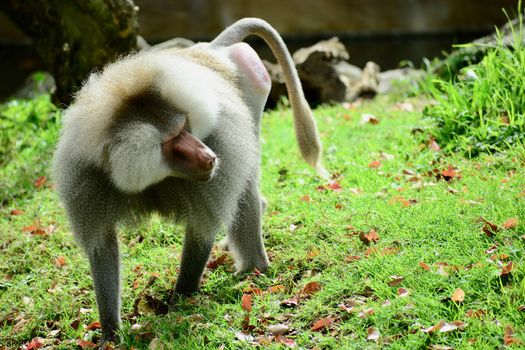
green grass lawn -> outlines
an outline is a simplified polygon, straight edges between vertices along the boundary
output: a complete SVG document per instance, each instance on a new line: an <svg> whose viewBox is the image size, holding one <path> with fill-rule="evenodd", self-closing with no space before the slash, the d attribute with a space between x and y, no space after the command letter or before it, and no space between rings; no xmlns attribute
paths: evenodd
<svg viewBox="0 0 525 350"><path fill-rule="evenodd" d="M376 348L409 349L489 349L525 346L525 269L523 251L525 243L525 178L523 150L511 149L500 155L483 155L471 160L459 156L442 154L429 148L421 119L421 97L407 101L383 97L356 107L319 107L315 112L324 145L324 163L336 180L330 185L319 178L299 157L289 110L281 109L264 115L263 125L262 191L269 203L264 219L266 245L272 264L266 275L254 274L241 279L233 275L233 261L216 248L213 258L220 258L205 272L201 293L180 301L169 311L164 303L177 276L183 231L155 216L137 229L121 228L124 349L246 349L255 348L350 349ZM87 348L99 338L98 317L87 261L76 246L49 177L49 164L57 127L51 127L19 131L33 134L32 142L39 145L20 152L5 152L1 170L0 193L10 193L9 198L2 198L0 210L0 349L14 349L32 342L58 349ZM362 114L374 114L380 124L362 123ZM277 337L274 325L280 325L285 334Z"/></svg>

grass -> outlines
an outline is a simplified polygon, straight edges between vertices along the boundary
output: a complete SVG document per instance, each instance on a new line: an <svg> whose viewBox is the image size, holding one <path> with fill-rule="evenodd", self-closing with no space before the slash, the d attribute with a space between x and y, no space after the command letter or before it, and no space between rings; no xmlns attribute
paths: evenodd
<svg viewBox="0 0 525 350"><path fill-rule="evenodd" d="M324 162L341 188L320 190L324 183L299 159L289 110L283 108L265 115L263 125L262 191L269 203L264 220L266 244L272 264L267 274L236 278L230 258L205 272L202 290L197 296L181 300L166 314L163 305L176 278L182 242L181 229L155 217L135 230L126 227L121 230L123 305L123 343L125 348L186 349L249 349L268 341L267 349L286 348L285 341L306 349L361 349L366 348L419 349L452 347L456 349L493 349L525 343L525 269L523 253L525 242L525 178L523 150L517 146L497 155L482 155L473 160L430 150L420 136L412 134L421 127L421 96L407 101L417 108L413 113L386 96L354 107L321 107L315 111L325 148ZM49 128L20 128L19 140L29 136L42 147L29 147L26 152L9 149L9 161L2 161L2 177L13 181L6 192L18 194L3 200L0 212L0 349L16 349L36 339L54 349L76 348L79 340L96 341L101 333L93 323L98 319L87 262L74 242L50 180L36 188L33 182L42 176L49 177L48 166L57 129L51 119ZM427 333L422 331L441 322L464 321L460 330ZM271 339L268 325L285 324L290 329L283 337ZM379 240L368 245L360 240L359 233L377 232ZM481 217L499 226L497 233L485 235ZM243 294L253 293L251 313L242 308ZM380 120L380 124L361 123L361 114L373 114ZM465 293L462 303L450 300L458 287ZM310 329L321 318L329 327L314 332ZM501 225L510 218L518 219L517 226L504 229ZM301 293L297 306L287 307L282 304ZM308 282L319 291L300 293ZM511 274L501 274L510 260L513 264ZM376 340L366 340L370 332L380 332ZM55 113L51 107L42 111L49 118ZM243 330L253 338L239 340ZM378 168L369 167L374 160L380 163ZM215 249L214 259L223 254Z"/></svg>
<svg viewBox="0 0 525 350"><path fill-rule="evenodd" d="M438 103L426 107L424 114L433 124L432 132L438 143L446 145L443 151L451 153L458 152L472 158L482 153L495 153L525 142L525 47L523 41L523 21L520 1L518 7L519 20L517 25L511 26L513 37L513 47L505 46L500 34L498 44L488 49L480 63L463 68L459 76L447 79L436 77L427 81L425 88Z"/></svg>

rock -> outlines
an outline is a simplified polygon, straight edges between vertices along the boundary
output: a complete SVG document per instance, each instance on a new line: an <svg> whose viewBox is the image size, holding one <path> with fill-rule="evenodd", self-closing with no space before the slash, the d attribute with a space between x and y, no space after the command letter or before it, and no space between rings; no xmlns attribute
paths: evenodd
<svg viewBox="0 0 525 350"><path fill-rule="evenodd" d="M379 82L380 66L374 62L370 61L366 63L359 80L355 81L348 86L345 97L345 101L353 101L358 98L373 98L378 92Z"/></svg>
<svg viewBox="0 0 525 350"><path fill-rule="evenodd" d="M400 68L379 73L379 80L378 93L383 94L389 92L393 90L393 82L398 81L416 81L424 75L424 71L411 68Z"/></svg>
<svg viewBox="0 0 525 350"><path fill-rule="evenodd" d="M320 42L310 47L301 49L297 51L293 54L293 59L302 82L304 91L309 101L316 101L320 103L331 102L341 102L345 100L346 92L349 82L347 78L339 73L336 66L342 62L346 62L349 58L349 54L344 46L336 36L334 38Z"/></svg>

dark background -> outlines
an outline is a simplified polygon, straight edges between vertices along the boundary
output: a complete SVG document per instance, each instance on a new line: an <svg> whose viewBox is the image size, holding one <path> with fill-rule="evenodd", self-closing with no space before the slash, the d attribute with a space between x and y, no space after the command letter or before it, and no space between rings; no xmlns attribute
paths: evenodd
<svg viewBox="0 0 525 350"><path fill-rule="evenodd" d="M445 51L450 51L453 44L467 42L493 31L494 26L503 24L507 19L502 9L506 9L510 17L515 17L518 0L315 0L135 0L139 10L140 33L152 44L177 36L197 40L209 40L225 27L240 18L250 16L263 18L269 22L282 34L292 53L300 47L308 46L320 40L338 36L348 49L351 63L361 67L369 60L375 61L384 70L395 68L401 61L408 60L419 68L423 57L433 58ZM31 48L29 39L0 13L0 72L4 83L0 85L0 97L6 97L19 87L30 73L41 68L41 64ZM269 53L258 40L251 42L264 58L270 58Z"/></svg>

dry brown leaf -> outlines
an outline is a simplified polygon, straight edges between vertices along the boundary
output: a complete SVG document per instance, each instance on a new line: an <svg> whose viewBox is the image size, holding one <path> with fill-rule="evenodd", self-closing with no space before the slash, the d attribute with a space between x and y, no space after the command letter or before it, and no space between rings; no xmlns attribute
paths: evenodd
<svg viewBox="0 0 525 350"><path fill-rule="evenodd" d="M394 255L399 253L400 252L400 248L396 247L388 247L384 249L383 250L381 253L383 256L386 255Z"/></svg>
<svg viewBox="0 0 525 350"><path fill-rule="evenodd" d="M382 163L380 161L376 160L373 161L368 164L369 169L370 168L374 168L372 169L378 168L382 166Z"/></svg>
<svg viewBox="0 0 525 350"><path fill-rule="evenodd" d="M373 327L369 327L367 330L367 340L369 340L377 342L379 339L380 335L379 331L375 328Z"/></svg>
<svg viewBox="0 0 525 350"><path fill-rule="evenodd" d="M376 231L373 229L371 229L368 233L360 232L359 237L361 241L365 244L375 243L375 242L379 241L380 238Z"/></svg>
<svg viewBox="0 0 525 350"><path fill-rule="evenodd" d="M457 288L453 293L451 297L451 300L455 302L460 303L464 301L465 295L464 291L460 288Z"/></svg>
<svg viewBox="0 0 525 350"><path fill-rule="evenodd" d="M393 276L389 276L390 280L387 284L391 287L399 285L404 279L404 278L405 277L401 276L391 275Z"/></svg>
<svg viewBox="0 0 525 350"><path fill-rule="evenodd" d="M314 323L310 329L310 330L315 332L322 331L326 329L329 329L333 323L333 319L331 318L321 318Z"/></svg>
<svg viewBox="0 0 525 350"><path fill-rule="evenodd" d="M36 179L34 184L37 189L41 188L42 186L46 184L47 180L48 179L44 176L41 176Z"/></svg>
<svg viewBox="0 0 525 350"><path fill-rule="evenodd" d="M344 261L348 263L350 263L361 259L361 257L360 256L353 255L345 257Z"/></svg>
<svg viewBox="0 0 525 350"><path fill-rule="evenodd" d="M316 247L312 247L307 253L307 259L310 260L311 260L316 257L320 254L320 250Z"/></svg>
<svg viewBox="0 0 525 350"><path fill-rule="evenodd" d="M247 287L243 288L242 292L246 294L252 294L257 295L259 296L263 294L262 290L259 288L248 286L250 287Z"/></svg>
<svg viewBox="0 0 525 350"><path fill-rule="evenodd" d="M450 165L449 165L447 169L441 171L440 173L444 180L447 181L451 181L456 178L459 179L462 177L456 169Z"/></svg>
<svg viewBox="0 0 525 350"><path fill-rule="evenodd" d="M503 266L500 276L505 277L509 275L512 271L513 267L513 263L511 260L507 265Z"/></svg>
<svg viewBox="0 0 525 350"><path fill-rule="evenodd" d="M517 345L521 344L521 342L519 339L515 338L514 332L511 326L509 325L508 325L505 327L503 340L504 340L504 345L508 346L516 344Z"/></svg>
<svg viewBox="0 0 525 350"><path fill-rule="evenodd" d="M97 347L97 345L89 341L86 341L81 339L77 339L76 344L82 348L82 349L86 349L95 348Z"/></svg>
<svg viewBox="0 0 525 350"><path fill-rule="evenodd" d="M241 299L241 303L242 309L248 312L250 312L252 309L252 295L250 294L243 294L242 298Z"/></svg>
<svg viewBox="0 0 525 350"><path fill-rule="evenodd" d="M281 301L280 305L288 307L295 307L298 305L299 301L299 296L295 296L289 299Z"/></svg>
<svg viewBox="0 0 525 350"><path fill-rule="evenodd" d="M369 123L375 125L379 124L380 122L380 121L375 115L371 114L362 114L361 119L361 124L364 124Z"/></svg>
<svg viewBox="0 0 525 350"><path fill-rule="evenodd" d="M284 293L285 291L285 286L283 285L273 285L275 286L271 286L268 288L268 292L272 294L280 293Z"/></svg>
<svg viewBox="0 0 525 350"><path fill-rule="evenodd" d="M297 346L294 340L283 336L276 336L275 341L278 343L283 344L291 348L295 348Z"/></svg>
<svg viewBox="0 0 525 350"><path fill-rule="evenodd" d="M473 318L480 318L484 316L486 314L486 310L481 309L475 310L469 309L466 313L466 317Z"/></svg>
<svg viewBox="0 0 525 350"><path fill-rule="evenodd" d="M335 192L341 192L342 190L342 186L336 181L331 181L330 183L326 185L327 188Z"/></svg>
<svg viewBox="0 0 525 350"><path fill-rule="evenodd" d="M24 213L24 211L16 209L12 209L10 212L10 215L16 216L21 215L25 214Z"/></svg>
<svg viewBox="0 0 525 350"><path fill-rule="evenodd" d="M420 261L419 264L420 267L427 271L431 270L430 269L429 265L422 261Z"/></svg>
<svg viewBox="0 0 525 350"><path fill-rule="evenodd" d="M99 321L95 321L91 323L86 327L86 330L91 330L100 329L101 327L101 323Z"/></svg>
<svg viewBox="0 0 525 350"><path fill-rule="evenodd" d="M310 295L322 289L319 283L314 281L311 282L309 282L303 287L302 292L303 293L309 295Z"/></svg>
<svg viewBox="0 0 525 350"><path fill-rule="evenodd" d="M207 268L211 270L217 269L220 266L224 265L228 256L227 253L223 253L218 257L209 261L207 265Z"/></svg>
<svg viewBox="0 0 525 350"><path fill-rule="evenodd" d="M400 297L407 297L410 293L408 289L404 288L399 288L397 291L397 295Z"/></svg>
<svg viewBox="0 0 525 350"><path fill-rule="evenodd" d="M54 261L55 261L55 265L59 267L61 267L65 265L66 265L66 260L64 256L59 256L57 257L56 257Z"/></svg>
<svg viewBox="0 0 525 350"><path fill-rule="evenodd" d="M442 149L440 147L439 145L435 140L434 138L430 138L430 139L428 143L428 148L433 151L438 152Z"/></svg>
<svg viewBox="0 0 525 350"><path fill-rule="evenodd" d="M367 309L364 309L360 312L359 312L358 316L361 318L366 318L374 314L375 312L376 311L372 308L365 308Z"/></svg>
<svg viewBox="0 0 525 350"><path fill-rule="evenodd" d="M307 202L311 202L311 197L307 194L308 195L304 195L299 198L300 201Z"/></svg>
<svg viewBox="0 0 525 350"><path fill-rule="evenodd" d="M509 219L505 221L502 225L503 228L506 229L513 229L517 227L519 222L520 221L516 218L509 218Z"/></svg>
<svg viewBox="0 0 525 350"><path fill-rule="evenodd" d="M25 347L26 350L29 350L38 349L44 346L43 339L38 337L34 337L31 342L28 343Z"/></svg>
<svg viewBox="0 0 525 350"><path fill-rule="evenodd" d="M488 237L492 237L499 231L499 227L495 224L483 218L480 218L481 221L482 219L483 225L482 230L485 234Z"/></svg>

